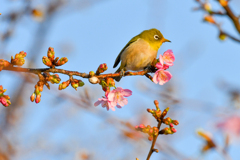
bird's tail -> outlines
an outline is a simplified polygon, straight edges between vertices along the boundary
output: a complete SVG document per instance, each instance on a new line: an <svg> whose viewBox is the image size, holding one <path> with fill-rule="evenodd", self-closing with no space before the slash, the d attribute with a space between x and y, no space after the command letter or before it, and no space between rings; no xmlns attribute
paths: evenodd
<svg viewBox="0 0 240 160"><path fill-rule="evenodd" d="M113 78L118 82L120 81L122 77L120 76L118 77ZM117 71L114 73L119 73L121 71L120 66Z"/></svg>

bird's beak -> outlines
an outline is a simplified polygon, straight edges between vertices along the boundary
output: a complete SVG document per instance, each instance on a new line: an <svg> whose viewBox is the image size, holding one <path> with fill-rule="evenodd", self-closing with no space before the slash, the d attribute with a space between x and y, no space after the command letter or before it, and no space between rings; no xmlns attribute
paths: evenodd
<svg viewBox="0 0 240 160"><path fill-rule="evenodd" d="M172 42L169 40L164 38L163 40L163 44L165 42Z"/></svg>

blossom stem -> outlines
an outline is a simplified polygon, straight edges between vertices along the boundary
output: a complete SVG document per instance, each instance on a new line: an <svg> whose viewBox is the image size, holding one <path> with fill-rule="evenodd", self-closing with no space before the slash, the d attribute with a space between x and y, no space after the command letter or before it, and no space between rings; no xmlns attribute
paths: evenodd
<svg viewBox="0 0 240 160"><path fill-rule="evenodd" d="M150 158L153 152L155 151L154 148L156 141L159 135L158 133L158 135L153 137L153 139L152 144L150 149L146 160L150 160ZM157 127L159 131L162 123L162 119L160 119L158 123L158 126Z"/></svg>

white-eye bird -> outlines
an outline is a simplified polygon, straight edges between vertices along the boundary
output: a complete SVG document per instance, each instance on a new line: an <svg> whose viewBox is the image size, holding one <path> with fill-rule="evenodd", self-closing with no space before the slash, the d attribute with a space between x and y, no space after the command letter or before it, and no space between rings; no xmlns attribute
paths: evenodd
<svg viewBox="0 0 240 160"><path fill-rule="evenodd" d="M121 76L125 71L129 70L136 71L142 70L146 68L151 65L152 61L156 58L158 50L162 44L162 43L167 42L172 42L167 39L164 38L160 31L154 28L153 29L145 30L138 35L132 38L121 51L117 57L114 64L113 68L115 68L119 63L121 60L121 64L120 66L116 72L117 73L121 71ZM116 81L120 81L121 77L122 76L114 78Z"/></svg>

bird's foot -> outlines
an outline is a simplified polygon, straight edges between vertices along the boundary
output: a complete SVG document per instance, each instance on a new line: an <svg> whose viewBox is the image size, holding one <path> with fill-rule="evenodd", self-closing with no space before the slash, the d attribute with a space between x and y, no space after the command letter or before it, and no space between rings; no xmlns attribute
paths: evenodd
<svg viewBox="0 0 240 160"><path fill-rule="evenodd" d="M125 74L125 71L122 69L120 73L120 77L122 78Z"/></svg>

